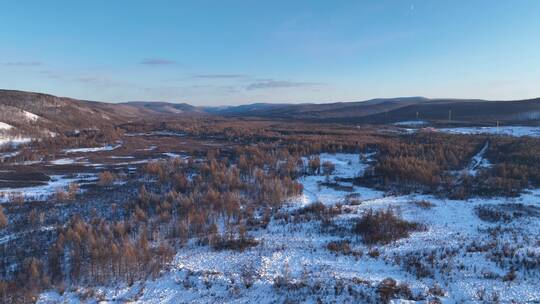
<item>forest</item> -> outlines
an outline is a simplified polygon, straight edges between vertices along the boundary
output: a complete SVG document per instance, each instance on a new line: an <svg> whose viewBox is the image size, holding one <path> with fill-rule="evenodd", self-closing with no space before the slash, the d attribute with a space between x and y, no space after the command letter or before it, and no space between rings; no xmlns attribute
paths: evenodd
<svg viewBox="0 0 540 304"><path fill-rule="evenodd" d="M300 180L307 176L329 176L337 170L335 164L318 158L321 153L351 153L368 165L362 174L348 178L353 185L373 188L391 194L421 193L454 199L501 196L514 197L527 188L540 186L540 140L535 138L495 137L480 135L454 135L427 131L407 134L368 125L360 127L326 124L289 123L261 120L213 119L205 118L192 120L152 121L126 124L103 130L84 130L74 133L67 132L24 146L19 154L2 164L7 168L18 166L21 162L54 159L66 149L80 147L96 147L121 143L132 151L136 145L148 144L147 134L161 134L157 142L166 145L172 135L191 140L185 147L187 157L149 160L141 163L134 171L112 166L96 173L96 182L90 186L74 182L63 188L56 189L54 195L44 201L27 201L14 194L0 208L0 253L0 298L3 303L27 303L36 301L43 290L52 289L62 292L82 286L89 287L123 283L131 285L138 281L158 277L169 267L175 255L190 243L216 251L230 250L241 252L261 245L261 240L252 236L254 232L263 231L272 220L305 221L321 220L326 230L338 229L331 219L345 211L338 205L335 209L315 204L291 214L283 213L288 200L303 194L304 188ZM387 244L406 237L412 232L426 230L422 224L403 220L393 209L382 211L370 211L350 226L350 234L360 236L366 244ZM468 168L470 161L486 145L484 156L491 164L472 172ZM349 248L350 240L327 243L328 250L338 253L361 255ZM321 185L333 186L328 180ZM424 203L429 210L430 202Z"/></svg>

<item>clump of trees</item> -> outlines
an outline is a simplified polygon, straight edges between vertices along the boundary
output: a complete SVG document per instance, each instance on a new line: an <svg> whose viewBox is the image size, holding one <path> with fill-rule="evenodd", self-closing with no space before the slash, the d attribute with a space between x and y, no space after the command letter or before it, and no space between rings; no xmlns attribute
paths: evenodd
<svg viewBox="0 0 540 304"><path fill-rule="evenodd" d="M1 229L5 228L8 224L8 219L6 215L4 214L4 210L2 206L0 204L0 229Z"/></svg>
<svg viewBox="0 0 540 304"><path fill-rule="evenodd" d="M54 194L54 199L59 202L66 202L75 200L76 197L80 190L80 187L78 183L70 183L67 188L68 189L60 188L56 189L55 193Z"/></svg>
<svg viewBox="0 0 540 304"><path fill-rule="evenodd" d="M32 290L8 287L6 293L8 302L20 298L26 299L45 288L65 286L69 287L124 282L130 283L157 275L171 260L173 255L189 240L215 250L244 250L258 245L259 241L250 236L250 230L266 226L271 217L289 197L301 194L303 190L296 178L302 174L304 166L300 155L291 155L288 150L262 146L249 146L224 153L217 150L209 152L204 160L198 161L176 159L152 162L144 166L136 180L142 183L134 198L121 204L123 209L116 213L120 216L111 220L93 216L89 217L73 216L66 225L59 226L46 254L29 256L35 260L26 268L22 262L15 271L6 269L7 265L0 265L7 275L3 286L17 286L22 278L37 276L43 279ZM73 185L66 190L58 191L57 202L68 202L73 198L79 188ZM44 223L43 213L32 210L27 221L36 229ZM99 175L100 186L110 186L114 180L114 173L106 171Z"/></svg>
<svg viewBox="0 0 540 304"><path fill-rule="evenodd" d="M330 161L324 161L322 164L322 170L324 175L328 176L332 174L335 170L335 165Z"/></svg>
<svg viewBox="0 0 540 304"><path fill-rule="evenodd" d="M530 187L540 187L540 156L538 152L540 149L540 139L536 138L529 138L499 137L491 140L491 144L487 152L487 156L493 164L492 168L481 173L474 179L469 187L474 191L482 195L495 196L495 195L516 196L525 188Z"/></svg>
<svg viewBox="0 0 540 304"><path fill-rule="evenodd" d="M107 186L109 186L113 184L117 178L115 174L109 171L102 171L104 172L100 172L98 176L98 185L106 187Z"/></svg>
<svg viewBox="0 0 540 304"><path fill-rule="evenodd" d="M308 166L311 174L320 174L321 166L321 162L319 156L315 156L309 159L309 161Z"/></svg>
<svg viewBox="0 0 540 304"><path fill-rule="evenodd" d="M97 219L87 222L75 216L70 222L67 228L61 231L55 243L49 250L48 265L50 275L53 283L59 283L65 280L74 283L82 281L86 283L101 284L122 280L130 283L148 276L156 276L164 265L169 262L173 255L173 250L166 240L155 239L149 228L142 224L131 223L126 221L110 224L102 220ZM64 261L68 261L67 265Z"/></svg>
<svg viewBox="0 0 540 304"><path fill-rule="evenodd" d="M540 140L536 138L498 137L489 137L478 135L468 136L433 133L419 133L398 138L391 138L376 144L377 153L376 161L366 172L364 177L357 179L356 183L367 184L382 189L402 193L407 193L415 191L427 192L456 199L465 199L472 196L516 196L524 189L531 186L540 187L540 157L537 152L540 148ZM489 147L484 156L493 164L489 167L481 168L472 176L466 169L472 158L485 144L489 138Z"/></svg>
<svg viewBox="0 0 540 304"><path fill-rule="evenodd" d="M396 140L390 140L378 144L377 161L371 170L368 170L366 176L375 182L375 186L387 189L391 188L400 192L421 191L437 192L443 188L452 188L453 180L448 174L452 171L462 170L468 163L477 150L483 144L477 137L471 138L441 134L424 134L420 133Z"/></svg>

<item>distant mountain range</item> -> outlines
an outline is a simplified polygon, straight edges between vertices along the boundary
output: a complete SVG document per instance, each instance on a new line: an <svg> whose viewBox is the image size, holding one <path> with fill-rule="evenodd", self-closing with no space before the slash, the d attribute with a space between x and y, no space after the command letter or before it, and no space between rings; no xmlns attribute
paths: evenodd
<svg viewBox="0 0 540 304"><path fill-rule="evenodd" d="M261 103L229 107L222 109L207 109L207 112L227 116L237 116L246 117L246 116L282 119L319 120L339 120L345 118L358 118L365 117L386 111L394 110L406 106L427 102L428 99L421 97L404 97L400 98L374 99L365 101L353 102L324 103L320 104L311 103L297 104L279 104Z"/></svg>
<svg viewBox="0 0 540 304"><path fill-rule="evenodd" d="M538 124L540 120L540 98L527 100L505 101L492 101L473 99L431 99L420 97L383 98L352 102L288 104L257 103L237 106L213 107L199 107L184 103L136 101L120 103L107 103L52 96L47 94L8 90L0 90L0 122L17 127L23 127L28 124L27 113L31 113L39 117L38 123L50 130L99 127L105 125L112 125L139 119L166 118L181 116L217 116L318 122L362 124L360 123L380 124L416 120L424 120L434 122L448 122L449 117L453 123L494 123L498 121L502 123Z"/></svg>
<svg viewBox="0 0 540 304"><path fill-rule="evenodd" d="M147 111L158 114L176 114L191 113L195 112L199 113L203 113L204 109L185 103L177 103L159 102L137 101L123 103L119 104L122 105L136 108L140 110Z"/></svg>
<svg viewBox="0 0 540 304"><path fill-rule="evenodd" d="M493 101L473 99L430 99L423 97L400 97L398 98L381 98L358 102L348 102L317 104L259 104L245 105L214 110L206 110L208 112L225 116L242 117L252 117L278 119L293 119L318 122L351 123L369 123L376 124L415 120L423 120L435 122L446 122L450 119L453 123L494 123L498 121L502 123L534 123L540 120L540 98L526 100L506 101Z"/></svg>

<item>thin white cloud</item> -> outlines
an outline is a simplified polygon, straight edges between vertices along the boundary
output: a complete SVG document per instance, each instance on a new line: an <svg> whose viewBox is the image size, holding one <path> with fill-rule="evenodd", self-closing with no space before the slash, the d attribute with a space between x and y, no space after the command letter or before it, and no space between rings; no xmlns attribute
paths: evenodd
<svg viewBox="0 0 540 304"><path fill-rule="evenodd" d="M193 78L210 79L237 79L249 77L247 75L241 74L196 74L198 75L193 75Z"/></svg>
<svg viewBox="0 0 540 304"><path fill-rule="evenodd" d="M267 79L261 81L252 83L246 86L246 90L272 89L301 87L316 86L321 85L320 83L312 82L298 82L294 81L282 80Z"/></svg>
<svg viewBox="0 0 540 304"><path fill-rule="evenodd" d="M167 59L159 58L146 58L141 61L140 64L144 65L153 66L172 65L177 63L176 61Z"/></svg>
<svg viewBox="0 0 540 304"><path fill-rule="evenodd" d="M13 62L2 62L1 65L6 66L38 66L42 65L42 62L38 61L17 61Z"/></svg>

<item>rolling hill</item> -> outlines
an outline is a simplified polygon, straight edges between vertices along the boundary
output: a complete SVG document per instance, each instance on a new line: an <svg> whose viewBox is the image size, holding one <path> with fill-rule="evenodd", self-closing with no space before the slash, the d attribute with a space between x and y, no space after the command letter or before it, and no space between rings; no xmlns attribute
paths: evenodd
<svg viewBox="0 0 540 304"><path fill-rule="evenodd" d="M260 103L226 108L215 111L209 111L213 113L226 116L247 117L245 116L285 119L314 120L327 120L340 119L348 117L355 117L353 118L363 117L382 112L400 108L404 106L426 102L428 99L421 97L404 97L402 98L374 99L365 101L353 102L324 103L320 104L311 103L299 104L276 104Z"/></svg>
<svg viewBox="0 0 540 304"><path fill-rule="evenodd" d="M540 123L540 98L527 100L505 101L491 101L475 99L430 99L422 97L402 97L398 98L375 99L359 102L351 102L316 104L255 104L224 108L209 112L220 115L234 117L252 117L276 119L300 120L318 122L345 123L362 123L381 124L415 120L419 119L434 122L475 124L476 123L488 123L492 124L498 121L502 123L535 124Z"/></svg>
<svg viewBox="0 0 540 304"><path fill-rule="evenodd" d="M287 104L258 103L238 106L214 107L199 107L184 103L138 101L119 103L108 103L75 99L38 93L8 90L0 90L0 122L20 130L39 129L54 132L84 128L98 128L109 127L138 119L156 119L200 115L214 115L235 118L253 118L338 123L360 123L381 124L420 119L435 122L448 122L450 111L452 123L493 123L497 121L504 123L538 124L540 119L540 98L536 99L511 101L490 101L474 99L431 99L419 97L382 98L355 102Z"/></svg>
<svg viewBox="0 0 540 304"><path fill-rule="evenodd" d="M498 121L502 123L531 124L536 124L540 123L540 98L527 100L511 101L460 100L448 99L436 99L428 102L409 105L398 108L393 110L375 114L360 119L361 122L370 123L388 123L401 121L414 120L418 117L421 120L444 122L450 120L455 123L494 123ZM342 118L342 123L349 120L345 118Z"/></svg>
<svg viewBox="0 0 540 304"><path fill-rule="evenodd" d="M131 120L146 119L171 115L180 115L184 113L204 113L194 106L186 104L155 102L108 103L53 96L48 94L10 90L0 90L0 122L12 126L23 133L48 132L62 132L68 130L101 128L114 126Z"/></svg>
<svg viewBox="0 0 540 304"><path fill-rule="evenodd" d="M205 113L202 109L192 105L185 103L154 102L148 101L134 101L120 104L128 107L132 107L140 110L141 111L145 111L149 113L158 114L173 114L196 113Z"/></svg>

